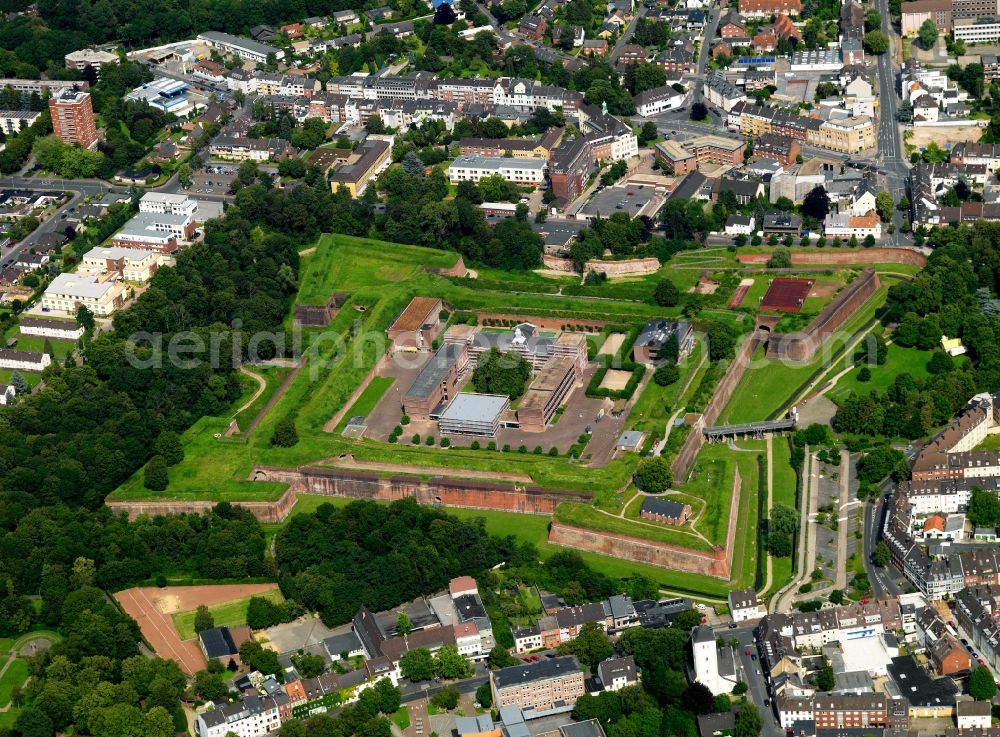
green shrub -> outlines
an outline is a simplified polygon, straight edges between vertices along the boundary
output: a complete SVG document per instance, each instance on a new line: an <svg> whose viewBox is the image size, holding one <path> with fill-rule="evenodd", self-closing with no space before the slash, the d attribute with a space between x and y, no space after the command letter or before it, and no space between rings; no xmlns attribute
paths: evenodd
<svg viewBox="0 0 1000 737"><path fill-rule="evenodd" d="M411 443L414 445L419 445L420 443L420 435L418 434L414 434L411 439Z"/></svg>
<svg viewBox="0 0 1000 737"><path fill-rule="evenodd" d="M440 444L441 448L446 448L450 447L450 439L446 437L445 437L441 439Z"/></svg>

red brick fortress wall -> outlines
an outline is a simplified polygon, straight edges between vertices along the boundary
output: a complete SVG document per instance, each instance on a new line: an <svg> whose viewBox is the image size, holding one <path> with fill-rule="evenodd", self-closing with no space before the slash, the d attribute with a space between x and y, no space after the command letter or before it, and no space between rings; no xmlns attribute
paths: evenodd
<svg viewBox="0 0 1000 737"><path fill-rule="evenodd" d="M841 265L891 263L906 264L924 268L927 260L924 255L911 249L899 248L879 248L840 250L828 248L818 249L807 251L792 251L790 262L794 265ZM766 264L770 257L770 253L737 254L737 260L745 264Z"/></svg>
<svg viewBox="0 0 1000 737"><path fill-rule="evenodd" d="M756 350L766 339L766 334L758 330L741 345L728 369L720 381L704 413L692 427L691 431L671 465L674 478L680 480L685 479L694 461L704 442L703 428L713 426L738 385Z"/></svg>
<svg viewBox="0 0 1000 737"><path fill-rule="evenodd" d="M799 361L809 361L827 338L839 328L878 290L881 282L873 269L866 269L863 273L842 291L809 325L802 334L773 335L768 342L768 357L774 359L789 359Z"/></svg>
<svg viewBox="0 0 1000 737"><path fill-rule="evenodd" d="M257 467L251 475L252 480L290 483L292 488L303 493L382 501L390 501L413 497L420 503L447 506L541 514L551 514L561 501L591 502L591 496L584 492L546 489L532 486L520 486L438 476L425 480L415 475L401 475L385 476L372 472L307 466L296 470Z"/></svg>
<svg viewBox="0 0 1000 737"><path fill-rule="evenodd" d="M186 501L149 499L131 501L109 500L105 503L115 513L125 512L132 521L142 515L151 516L208 512L217 502L204 500L192 500ZM272 501L250 501L234 502L235 505L248 509L261 522L275 523L284 520L297 499L296 491L290 487L279 499Z"/></svg>

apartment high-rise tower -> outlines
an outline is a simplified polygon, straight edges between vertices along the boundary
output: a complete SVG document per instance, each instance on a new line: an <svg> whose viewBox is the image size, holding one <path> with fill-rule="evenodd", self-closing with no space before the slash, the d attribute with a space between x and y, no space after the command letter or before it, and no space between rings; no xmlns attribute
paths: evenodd
<svg viewBox="0 0 1000 737"><path fill-rule="evenodd" d="M77 89L66 89L50 97L49 103L54 133L66 144L77 144L90 150L96 146L98 138L90 94Z"/></svg>

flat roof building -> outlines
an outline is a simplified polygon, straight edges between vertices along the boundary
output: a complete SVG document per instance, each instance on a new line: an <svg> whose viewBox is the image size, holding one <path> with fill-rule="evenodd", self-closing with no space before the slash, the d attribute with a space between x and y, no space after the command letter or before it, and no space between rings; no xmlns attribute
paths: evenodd
<svg viewBox="0 0 1000 737"><path fill-rule="evenodd" d="M46 289L41 300L42 306L50 310L74 314L81 305L88 307L93 314L106 317L124 305L124 287L117 281L99 282L96 277L78 274L62 273L55 277Z"/></svg>
<svg viewBox="0 0 1000 737"><path fill-rule="evenodd" d="M150 280L159 267L158 256L153 251L145 249L112 247L96 247L84 254L79 267L79 273L95 275L116 274L124 280L144 283Z"/></svg>
<svg viewBox="0 0 1000 737"><path fill-rule="evenodd" d="M177 249L180 241L187 240L193 236L195 229L194 221L190 216L170 213L139 212L112 238L111 245L129 248L141 248L163 253L171 253Z"/></svg>
<svg viewBox="0 0 1000 737"><path fill-rule="evenodd" d="M95 147L98 139L94 113L89 93L76 89L65 89L49 98L48 104L51 115L54 134L64 143L90 149Z"/></svg>
<svg viewBox="0 0 1000 737"><path fill-rule="evenodd" d="M17 110L4 110L0 112L0 130L6 135L13 135L30 126L36 122L42 113L37 111Z"/></svg>
<svg viewBox="0 0 1000 737"><path fill-rule="evenodd" d="M456 184L462 181L478 182L482 178L498 174L506 181L521 185L536 186L544 182L547 163L546 159L524 158L511 158L494 156L460 155L450 165L448 171L450 183Z"/></svg>
<svg viewBox="0 0 1000 737"><path fill-rule="evenodd" d="M111 63L118 63L119 57L115 54L110 52L92 49L83 49L67 53L64 58L66 67L76 69L81 71L90 65L98 74L102 66Z"/></svg>
<svg viewBox="0 0 1000 737"><path fill-rule="evenodd" d="M508 410L510 405L509 397L503 395L459 393L439 417L439 429L442 434L474 435L488 437L495 436L501 425L501 419Z"/></svg>
<svg viewBox="0 0 1000 737"><path fill-rule="evenodd" d="M445 343L432 357L418 374L402 399L403 411L412 418L426 421L444 410L444 404L456 395L458 380L468 364L469 352L466 344Z"/></svg>
<svg viewBox="0 0 1000 737"><path fill-rule="evenodd" d="M694 341L694 333L691 323L687 321L661 320L652 320L646 324L633 346L633 355L636 362L651 365L655 364L660 358L659 352L671 337L676 337L679 349L678 360L688 355L693 347Z"/></svg>
<svg viewBox="0 0 1000 737"><path fill-rule="evenodd" d="M242 58L261 63L266 62L269 54L274 54L275 59L280 60L284 57L284 52L279 48L252 40L238 37L230 34L214 31L207 31L200 34L197 38L209 46L220 50L226 53L231 53Z"/></svg>
<svg viewBox="0 0 1000 737"><path fill-rule="evenodd" d="M584 675L575 656L563 656L530 663L524 663L490 672L490 679L494 705L498 708L512 706L536 712L552 711L558 709L571 710L578 697L585 693Z"/></svg>
<svg viewBox="0 0 1000 737"><path fill-rule="evenodd" d="M527 431L543 431L559 406L570 392L578 376L578 368L576 362L568 356L553 356L536 376L522 398L517 411L517 417L521 429Z"/></svg>

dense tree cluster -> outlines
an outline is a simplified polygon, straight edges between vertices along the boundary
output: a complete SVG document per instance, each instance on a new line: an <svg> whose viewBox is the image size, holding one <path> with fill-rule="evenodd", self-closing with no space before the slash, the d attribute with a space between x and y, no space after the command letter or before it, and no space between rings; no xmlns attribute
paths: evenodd
<svg viewBox="0 0 1000 737"><path fill-rule="evenodd" d="M899 345L929 350L939 345L942 336L959 337L967 348L972 362L959 365L935 354L928 354L929 378L916 378L905 372L898 375L885 393L873 392L867 396L850 396L841 403L835 418L837 430L873 436L920 438L942 425L977 392L994 390L1000 381L1000 316L991 313L991 295L996 294L1000 282L1000 227L992 223L980 222L969 226L936 229L928 239L934 250L925 269L912 280L895 284L889 289L883 323L897 325L892 339ZM874 345L875 364L883 352L876 341Z"/></svg>
<svg viewBox="0 0 1000 737"><path fill-rule="evenodd" d="M481 521L461 521L438 510L419 506L412 498L386 506L360 500L340 509L324 504L314 514L294 516L276 538L276 552L281 586L285 595L320 613L329 626L349 621L362 604L375 611L387 609L420 595L444 588L453 576L479 574L502 559L505 543L487 535Z"/></svg>
<svg viewBox="0 0 1000 737"><path fill-rule="evenodd" d="M786 557L792 554L794 536L799 527L800 521L799 514L793 507L780 503L776 503L771 510L771 515L767 522L767 546L770 553L777 557Z"/></svg>
<svg viewBox="0 0 1000 737"><path fill-rule="evenodd" d="M274 570L264 559L264 538L258 522L249 511L223 503L204 515L187 514L130 521L103 508L91 512L55 506L36 509L25 515L13 530L4 535L4 552L0 560L0 570L15 595L41 593L42 605L37 620L18 625L0 619L0 635L18 634L33 624L55 625L74 576L73 561L90 560L94 573L86 577L87 583L113 590L163 574L181 574L207 578L231 578L272 575Z"/></svg>
<svg viewBox="0 0 1000 737"><path fill-rule="evenodd" d="M478 393L507 395L511 400L517 399L524 393L527 381L531 373L531 365L519 354L512 351L506 352L490 348L478 361L472 377L472 383Z"/></svg>

